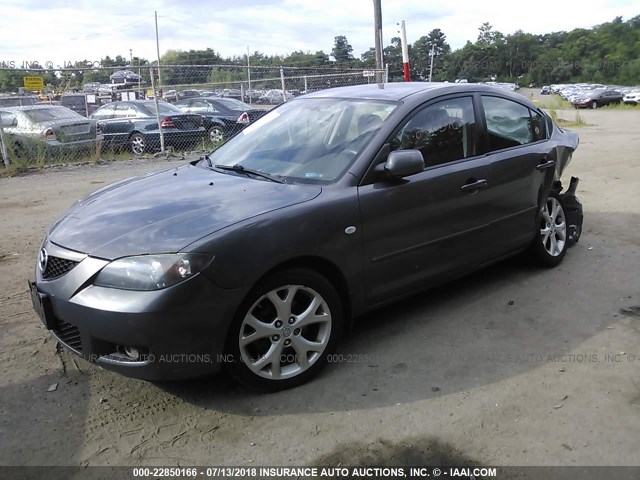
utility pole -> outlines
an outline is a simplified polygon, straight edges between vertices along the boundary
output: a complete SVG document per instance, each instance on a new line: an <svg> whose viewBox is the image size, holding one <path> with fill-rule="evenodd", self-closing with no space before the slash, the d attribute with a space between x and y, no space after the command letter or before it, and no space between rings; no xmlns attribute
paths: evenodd
<svg viewBox="0 0 640 480"><path fill-rule="evenodd" d="M375 41L375 49L376 65L376 69L380 70L384 68L383 52L382 29L382 21L381 4L381 0L373 0L374 8L374 19Z"/></svg>
<svg viewBox="0 0 640 480"><path fill-rule="evenodd" d="M433 81L432 80L433 65L434 61L435 45L436 44L432 43L430 54L430 65L429 78L429 82Z"/></svg>
<svg viewBox="0 0 640 480"><path fill-rule="evenodd" d="M154 12L155 16L155 20L156 42L157 51L158 73L158 90L160 94L161 96L162 94L162 86L161 75L160 56L159 41L158 26L157 15L157 11Z"/></svg>
<svg viewBox="0 0 640 480"><path fill-rule="evenodd" d="M405 21L403 19L400 26L401 30L401 45L402 49L403 69L403 73L404 81L407 82L411 81L409 65L408 45L407 44L405 25Z"/></svg>

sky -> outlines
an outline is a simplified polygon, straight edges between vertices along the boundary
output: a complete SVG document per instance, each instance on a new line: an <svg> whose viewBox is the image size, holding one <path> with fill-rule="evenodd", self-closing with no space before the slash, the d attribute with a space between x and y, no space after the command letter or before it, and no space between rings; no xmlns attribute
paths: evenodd
<svg viewBox="0 0 640 480"><path fill-rule="evenodd" d="M248 49L268 54L286 54L295 50L332 52L334 36L345 35L357 57L374 45L373 0L147 0L143 2L136 0L73 0L0 0L0 65L37 61L44 66L57 66L80 60L98 61L106 55L139 56L152 60L156 58L154 11L157 11L161 54L170 49L186 50L212 48L223 56L245 55ZM640 14L640 2L636 0L606 0L576 1L541 0L514 3L494 0L459 0L443 2L430 2L423 0L382 0L383 33L384 45L389 44L392 37L399 36L399 21L405 20L408 43L412 43L435 28L441 28L452 48L461 48L467 40L476 41L479 25L488 21L495 30L508 34L518 30L538 34L577 28L588 28L620 16L625 20Z"/></svg>

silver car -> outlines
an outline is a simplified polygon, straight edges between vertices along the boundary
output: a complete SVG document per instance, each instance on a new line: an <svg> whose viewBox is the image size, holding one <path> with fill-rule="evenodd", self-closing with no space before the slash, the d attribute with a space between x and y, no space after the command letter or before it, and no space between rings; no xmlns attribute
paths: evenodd
<svg viewBox="0 0 640 480"><path fill-rule="evenodd" d="M41 153L46 156L55 155L65 155L95 148L102 139L102 134L95 120L86 118L65 107L52 105L33 105L29 106L0 108L0 121L3 127L5 140L10 148L17 157L33 156Z"/></svg>

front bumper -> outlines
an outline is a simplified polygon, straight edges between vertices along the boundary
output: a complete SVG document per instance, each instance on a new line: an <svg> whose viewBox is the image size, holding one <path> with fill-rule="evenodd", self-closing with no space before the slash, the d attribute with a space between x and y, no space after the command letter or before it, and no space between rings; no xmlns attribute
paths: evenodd
<svg viewBox="0 0 640 480"><path fill-rule="evenodd" d="M224 346L228 328L238 306L246 293L245 289L229 290L220 289L203 274L198 274L180 284L161 290L145 292L99 287L92 285L92 279L109 262L64 249L50 242L44 242L50 260L61 258L77 262L69 271L54 278L44 279L40 267L36 264L35 281L31 283L34 305L40 316L47 316L42 320L64 347L86 360L124 375L149 380L169 380L202 376L217 372L224 360ZM135 348L140 354L139 358L133 359L125 354L126 348Z"/></svg>

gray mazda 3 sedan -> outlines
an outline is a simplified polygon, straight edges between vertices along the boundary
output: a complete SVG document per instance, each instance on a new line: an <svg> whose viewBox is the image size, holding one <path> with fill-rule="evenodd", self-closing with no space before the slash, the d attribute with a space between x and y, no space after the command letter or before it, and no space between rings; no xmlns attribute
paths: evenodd
<svg viewBox="0 0 640 480"><path fill-rule="evenodd" d="M551 267L561 262L571 241L578 236L583 212L575 196L565 199L559 179L578 144L577 134L559 128L544 112L520 95L492 87L470 84L396 83L336 88L305 95L275 108L211 154L181 167L125 180L101 189L74 204L49 230L40 250L31 287L33 305L45 325L66 348L92 362L125 375L151 380L175 379L210 374L224 368L245 385L264 390L279 390L297 385L318 374L355 316L523 251L540 265Z"/></svg>

